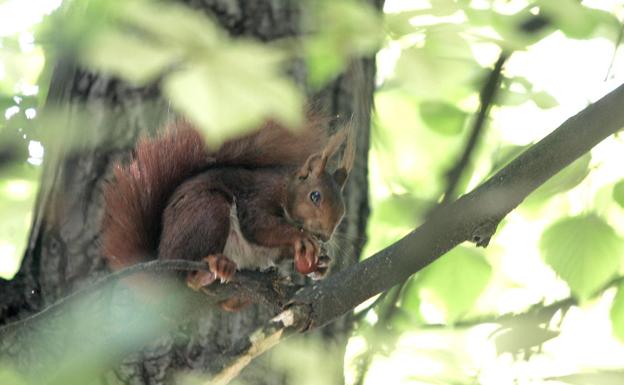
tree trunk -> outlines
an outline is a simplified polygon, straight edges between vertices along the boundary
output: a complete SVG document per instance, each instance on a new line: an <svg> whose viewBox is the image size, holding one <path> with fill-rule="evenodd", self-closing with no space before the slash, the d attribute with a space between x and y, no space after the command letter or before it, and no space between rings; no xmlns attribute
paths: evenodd
<svg viewBox="0 0 624 385"><path fill-rule="evenodd" d="M30 240L20 271L12 281L0 281L0 324L5 324L37 312L80 287L88 286L96 278L109 273L100 255L99 238L102 213L102 187L113 160L127 153L132 143L142 132L156 130L174 117L168 103L161 97L157 86L134 88L112 77L94 73L59 62L55 70L47 102L54 105L69 105L67 117L69 122L75 121L78 114L88 114L88 125L80 125L80 133L71 128L55 134L61 143L71 136L75 142L70 149L63 145L47 148L44 177L33 224ZM125 359L124 364L104 379L101 383L147 384L171 383L173 374L181 370L209 371L210 363L221 357L234 342L249 334L273 315L259 306L252 306L238 313L213 312L178 331L175 339L171 336L163 336L140 352ZM330 114L354 118L357 131L357 159L346 189L347 215L340 227L338 269L356 262L364 243L368 212L367 191L367 160L370 117L375 67L373 58L355 60L344 74L315 96ZM216 0L212 1L186 0L188 4L209 14L234 35L252 36L264 41L298 34L300 11L296 3L289 0L235 1ZM265 384L288 383L287 374L270 363L270 357L264 357L248 367L241 376L250 383ZM351 325L348 316L320 331L340 363ZM300 84L305 70L300 64L292 72ZM342 383L342 372L339 364L333 383ZM118 143L127 143L120 149Z"/></svg>

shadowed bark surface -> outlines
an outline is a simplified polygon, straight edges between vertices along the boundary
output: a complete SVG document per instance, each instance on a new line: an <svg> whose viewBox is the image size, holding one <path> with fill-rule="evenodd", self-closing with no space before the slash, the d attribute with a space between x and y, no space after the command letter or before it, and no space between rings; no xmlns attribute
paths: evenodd
<svg viewBox="0 0 624 385"><path fill-rule="evenodd" d="M134 88L112 77L93 73L60 61L55 71L48 99L50 105L70 104L65 117L69 123L75 122L79 113L88 115L87 124L67 124L66 129L55 127L58 146L47 149L44 177L36 211L30 240L19 274L11 281L0 281L0 325L31 315L82 286L88 286L96 278L109 273L99 253L99 236L102 211L101 190L112 161L126 154L139 134L157 129L174 117L174 112L160 95L158 87ZM102 383L151 384L168 383L177 369L194 369L205 370L235 342L264 323L273 314L253 305L237 314L211 312L177 330L175 337L164 335L144 350L127 358L122 366L102 379ZM367 155L374 72L374 59L363 59L354 62L342 77L331 83L317 97L330 114L347 118L354 117L357 129L358 156L346 189L347 215L339 230L338 246L348 258L336 262L336 270L356 262L362 247L368 211L367 190ZM234 35L252 36L265 41L297 34L300 12L296 2L285 0L239 1L190 1L185 2L211 16ZM275 384L286 382L284 374L270 365L270 356L250 366L242 375L252 383ZM351 324L347 316L321 331L335 352L342 353ZM291 73L300 84L305 76L305 67L296 64ZM65 145L69 137L74 142L70 151Z"/></svg>

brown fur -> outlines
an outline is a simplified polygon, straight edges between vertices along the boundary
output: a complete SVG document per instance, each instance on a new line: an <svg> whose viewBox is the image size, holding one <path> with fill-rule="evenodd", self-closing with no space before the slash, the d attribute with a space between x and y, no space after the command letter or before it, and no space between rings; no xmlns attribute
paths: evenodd
<svg viewBox="0 0 624 385"><path fill-rule="evenodd" d="M104 191L105 211L103 230L103 252L112 268L116 270L149 259L149 254L156 250L160 233L160 217L165 208L167 200L177 186L192 175L198 172L209 163L203 140L199 133L183 124L171 126L164 135L155 140L141 139L137 145L131 162L126 167L116 163L114 170L114 180L106 186Z"/></svg>
<svg viewBox="0 0 624 385"><path fill-rule="evenodd" d="M308 122L297 135L272 122L268 122L258 131L244 137L228 141L215 151L207 151L201 135L185 121L176 122L160 136L153 139L142 138L137 145L132 159L127 165L115 164L114 178L104 189L105 211L103 230L103 252L111 268L117 270L155 257L196 259L222 250L227 232L226 205L230 204L233 195L223 191L224 182L231 186L252 184L249 194L265 195L268 204L261 199L241 215L251 218L247 224L243 218L241 225L253 233L252 237L261 243L284 244L285 238L278 243L276 237L292 238L301 234L281 228L288 233L275 233L279 226L268 232L264 228L251 230L254 221L264 221L264 226L272 221L263 210L275 210L279 200L275 195L280 193L265 190L276 181L266 183L256 178L238 178L234 171L227 177L212 181L213 185L204 185L208 181L192 178L205 170L241 167L245 169L259 168L290 169L301 165L314 154L322 151L327 141L322 121L308 116Z"/></svg>

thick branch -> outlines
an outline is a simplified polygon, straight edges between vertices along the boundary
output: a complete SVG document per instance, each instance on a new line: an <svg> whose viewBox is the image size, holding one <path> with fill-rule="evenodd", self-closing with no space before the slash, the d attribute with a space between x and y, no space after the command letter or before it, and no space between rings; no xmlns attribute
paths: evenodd
<svg viewBox="0 0 624 385"><path fill-rule="evenodd" d="M209 270L207 263L182 260L156 260L132 266L109 275L29 317L0 328L0 360L4 366L10 365L18 372L28 372L29 380L37 384L42 378L51 379L50 384L82 383L83 379L72 376L91 372L94 376L100 371L107 368L106 362L116 362L154 339L167 334L181 323L200 316L218 302L236 296L261 304L275 314L280 311L298 287L282 279L277 272L262 272L247 271L239 272L229 284L211 285L203 289L203 294L189 290L179 281L161 273L175 271ZM128 278L134 279L138 272L137 281L116 284L121 280ZM158 279L151 279L145 275L159 273ZM59 368L58 363L61 358L69 363ZM84 371L76 371L76 367L87 367ZM90 346L89 352L84 352L84 346ZM140 287L129 288L139 282Z"/></svg>
<svg viewBox="0 0 624 385"><path fill-rule="evenodd" d="M329 277L325 280L302 290L295 297L294 304L303 304L310 307L310 328L323 325L374 295L388 289L421 269L463 241L471 240L482 246L486 246L500 221L533 191L551 177L610 135L618 131L624 124L624 84L612 92L566 121L552 133L528 149L478 188L433 215L428 221L399 241L351 268Z"/></svg>

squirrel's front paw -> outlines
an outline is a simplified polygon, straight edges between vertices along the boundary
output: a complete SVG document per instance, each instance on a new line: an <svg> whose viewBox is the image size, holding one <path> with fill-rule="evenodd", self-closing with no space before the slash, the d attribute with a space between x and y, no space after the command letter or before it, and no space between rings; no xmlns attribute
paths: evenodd
<svg viewBox="0 0 624 385"><path fill-rule="evenodd" d="M322 255L318 257L318 261L316 265L316 269L307 275L309 277L313 280L320 280L324 278L328 273L331 261L330 257L326 255Z"/></svg>
<svg viewBox="0 0 624 385"><path fill-rule="evenodd" d="M296 270L302 274L307 274L315 271L317 267L320 249L319 243L315 238L308 234L302 233L300 238L297 239L294 244L294 251L295 249L294 258L295 266Z"/></svg>
<svg viewBox="0 0 624 385"><path fill-rule="evenodd" d="M208 263L210 271L197 271L189 273L187 277L187 285L194 290L198 290L205 286L209 285L218 279L222 282L228 282L236 272L237 266L234 262L222 254L216 254L214 255L210 255L204 258L204 261Z"/></svg>

